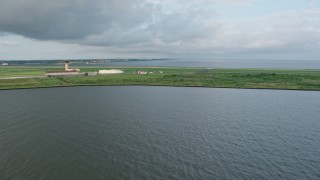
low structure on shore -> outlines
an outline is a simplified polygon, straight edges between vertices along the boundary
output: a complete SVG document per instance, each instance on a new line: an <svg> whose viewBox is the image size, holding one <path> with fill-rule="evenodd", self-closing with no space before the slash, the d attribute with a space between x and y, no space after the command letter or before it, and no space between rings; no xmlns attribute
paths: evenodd
<svg viewBox="0 0 320 180"><path fill-rule="evenodd" d="M48 77L59 76L77 76L82 75L78 72L76 71L46 71L45 75Z"/></svg>
<svg viewBox="0 0 320 180"><path fill-rule="evenodd" d="M143 74L143 75L148 73L145 71L137 71L137 74Z"/></svg>
<svg viewBox="0 0 320 180"><path fill-rule="evenodd" d="M95 72L88 72L84 73L84 76L95 76L99 73Z"/></svg>
<svg viewBox="0 0 320 180"><path fill-rule="evenodd" d="M99 72L98 73L102 75L113 74L120 74L124 73L124 71L115 69L112 69L108 70L99 70Z"/></svg>

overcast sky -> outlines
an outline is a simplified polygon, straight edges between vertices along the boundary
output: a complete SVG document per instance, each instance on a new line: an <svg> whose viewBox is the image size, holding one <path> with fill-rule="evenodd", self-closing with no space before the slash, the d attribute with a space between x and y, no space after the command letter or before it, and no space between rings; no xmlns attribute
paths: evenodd
<svg viewBox="0 0 320 180"><path fill-rule="evenodd" d="M4 60L15 59L59 59L106 58L179 58L202 59L320 59L320 0L0 0L0 59Z"/></svg>

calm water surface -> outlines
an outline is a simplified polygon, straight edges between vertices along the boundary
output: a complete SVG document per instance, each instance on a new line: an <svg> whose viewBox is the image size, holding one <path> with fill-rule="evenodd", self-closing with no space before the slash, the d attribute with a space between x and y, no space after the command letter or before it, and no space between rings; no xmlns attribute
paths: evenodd
<svg viewBox="0 0 320 180"><path fill-rule="evenodd" d="M206 60L196 59L194 60L164 60L142 61L116 62L112 62L101 64L99 65L108 66L155 66L176 67L193 67L216 68L261 68L284 69L320 69L320 60ZM95 66L98 64L91 64Z"/></svg>
<svg viewBox="0 0 320 180"><path fill-rule="evenodd" d="M69 88L0 91L0 180L21 179L25 180L42 179L181 179L320 179L320 92L292 91L188 88L162 87L75 87Z"/></svg>

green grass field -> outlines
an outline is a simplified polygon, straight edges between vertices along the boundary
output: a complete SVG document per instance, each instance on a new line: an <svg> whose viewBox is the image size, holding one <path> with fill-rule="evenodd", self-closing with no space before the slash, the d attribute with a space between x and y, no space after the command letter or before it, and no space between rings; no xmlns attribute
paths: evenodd
<svg viewBox="0 0 320 180"><path fill-rule="evenodd" d="M143 85L166 86L186 86L201 87L234 88L250 88L273 89L317 90L320 90L320 70L297 70L255 69L213 69L191 68L139 67L120 67L116 69L121 69L125 71L125 74L111 75L101 75L89 77L63 77L41 78L13 79L0 79L0 89L36 88L43 87L79 86L85 86L94 85L98 86L119 85ZM44 76L44 72L48 70L64 70L60 67L51 66L53 67L0 67L0 78L28 76ZM96 71L100 69L109 69L112 67L80 67L82 72L89 72ZM142 70L155 73L145 75L131 74L138 70ZM163 71L164 73L160 75L159 71Z"/></svg>

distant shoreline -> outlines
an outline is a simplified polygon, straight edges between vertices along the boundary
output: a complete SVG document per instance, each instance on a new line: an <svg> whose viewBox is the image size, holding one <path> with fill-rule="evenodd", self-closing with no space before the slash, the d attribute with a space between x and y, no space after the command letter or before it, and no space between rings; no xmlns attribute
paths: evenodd
<svg viewBox="0 0 320 180"><path fill-rule="evenodd" d="M161 85L75 85L73 86L57 86L39 87L22 88L4 89L0 89L0 93L2 91L24 90L41 89L64 88L68 88L85 87L166 87L171 88L169 87L178 88L199 88L218 89L232 89L251 90L265 90L284 91L300 91L319 92L320 90L319 88L319 90L313 89L315 90L303 89L286 89L268 88L242 88L224 87L215 87L197 86L177 86L171 85L173 86Z"/></svg>
<svg viewBox="0 0 320 180"><path fill-rule="evenodd" d="M24 67L2 67L0 73L0 90L21 89L46 88L59 87L92 86L163 86L186 87L224 88L251 89L264 89L287 90L297 90L320 91L320 70L297 70L263 69L216 69L194 68L157 67L117 67L125 72L124 74L108 75L65 77L44 77L44 72L50 70L61 70L61 67L52 66L40 67ZM112 67L91 67L81 66L81 72L92 72L101 69L114 68ZM144 75L134 73L141 70L148 73Z"/></svg>

